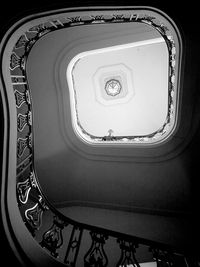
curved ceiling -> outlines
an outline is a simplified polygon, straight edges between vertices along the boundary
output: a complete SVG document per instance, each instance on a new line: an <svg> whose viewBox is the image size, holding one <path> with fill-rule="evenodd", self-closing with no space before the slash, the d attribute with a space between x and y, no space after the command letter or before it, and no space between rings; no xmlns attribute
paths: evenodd
<svg viewBox="0 0 200 267"><path fill-rule="evenodd" d="M183 56L186 63L184 68L181 64L182 73L180 86L181 98L177 128L168 142L153 148L127 148L125 153L119 148L103 147L102 149L90 148L81 142L74 133L72 126L69 93L66 81L66 68L71 59L83 48L90 47L86 37L90 37L86 27L84 32L76 35L77 31L60 31L60 35L50 34L41 38L33 48L28 59L27 69L28 79L34 103L34 153L37 172L41 186L49 199L59 206L73 206L78 205L128 211L128 221L122 216L123 222L120 222L114 218L118 227L123 228L123 224L128 222L132 231L132 223L130 219L130 211L141 211L169 215L195 211L195 218L192 225L191 244L195 244L193 238L195 234L196 217L199 200L198 190L199 186L198 171L199 160L195 153L199 153L199 132L195 132L199 123L200 99L198 90L199 80L199 61L198 44L196 36L196 31L198 23L194 26L195 17L191 20L186 20L182 13L176 12L185 28L187 47L183 46ZM16 73L11 71L14 75L10 77L9 65L10 53L20 68L23 61L19 62L20 48L13 47L17 40L23 42L23 38L27 38L23 26L11 39L8 43L6 52L3 58L5 64L2 71L12 95L11 104L15 103L12 89L20 88L19 97L22 101L26 100L28 106L29 95L23 94L24 87L19 84L24 82L24 76L16 77ZM19 137L23 137L20 129L25 128L24 135L28 135L24 143L29 147L29 129L32 133L31 115L19 104L19 112L24 111L22 117L17 117L18 122L25 120L25 125L18 126ZM96 215L90 210L87 219L91 224L90 219L94 217L98 220L97 212L101 219L105 219L110 226L109 215L113 212L95 209ZM116 94L116 90L122 90L111 86L108 79L105 84L107 91ZM77 211L79 217L87 216L87 209L81 214L80 209L71 208L73 214ZM122 41L116 32L107 31L106 41L111 33L113 38ZM22 148L23 155L18 163L23 163L27 155ZM62 26L59 21L54 20L55 28ZM169 227L164 229L163 234L169 236ZM172 228L172 241L174 244L174 222ZM16 120L15 110L10 119ZM60 105L61 101L65 102L65 109ZM77 44L82 44L77 51L75 47ZM15 196L15 181L13 180L14 187L12 188ZM63 95L62 87L68 94ZM26 168L27 175L32 169ZM69 46L61 41L65 39ZM147 226L153 229L146 220ZM155 234L159 234L155 226ZM96 43L102 42L96 38ZM141 219L137 222L141 226ZM163 226L161 222L161 230L163 232ZM17 51L17 55L11 51ZM167 223L164 217L163 223ZM99 225L99 221L93 224ZM121 34L125 33L125 28ZM13 104L13 109L17 108ZM15 124L13 133L15 133ZM85 32L88 36L84 36Z"/></svg>
<svg viewBox="0 0 200 267"><path fill-rule="evenodd" d="M170 153L174 156L174 151L183 141L187 131L181 136L183 124L177 130L168 142L156 147L125 147L103 147L89 146L80 140L75 133L72 124L70 95L66 75L67 66L76 55L83 52L115 45L121 45L134 42L133 25L124 23L108 24L84 25L84 30L80 27L61 29L43 36L33 47L28 57L27 68L28 81L32 94L34 114L34 134L36 170L41 184L46 194L53 202L66 204L75 203L94 203L115 208L131 209L135 207L144 207L157 210L187 210L190 196L188 185L188 175L183 164L184 158L168 158L168 162L161 158ZM148 26L147 37L152 40L152 32ZM138 33L139 39L136 40L141 41L142 35ZM192 115L188 111L188 118Z"/></svg>

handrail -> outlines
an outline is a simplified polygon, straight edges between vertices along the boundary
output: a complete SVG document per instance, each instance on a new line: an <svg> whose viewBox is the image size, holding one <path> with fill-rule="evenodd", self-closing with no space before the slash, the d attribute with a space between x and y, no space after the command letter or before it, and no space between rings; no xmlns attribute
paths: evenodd
<svg viewBox="0 0 200 267"><path fill-rule="evenodd" d="M158 267L163 262L169 266L179 266L180 262L185 266L189 266L185 258L190 256L188 252L162 243L122 233L91 225L78 222L62 214L51 204L43 193L39 183L34 165L33 122L31 93L28 83L26 71L26 64L29 53L34 44L44 35L61 28L96 23L110 23L137 22L147 24L155 28L162 36L165 40L169 50L170 66L170 72L172 76L174 72L174 51L175 45L172 37L167 35L168 30L163 24L156 21L154 17L135 13L128 15L101 15L65 18L61 18L36 25L30 28L19 37L18 41L14 44L12 52L10 56L10 73L16 101L17 117L17 128L18 132L17 143L17 178L16 189L19 208L24 222L27 228L36 239L41 230L43 223L43 219L46 213L50 211L52 218L52 223L51 227L43 231L42 238L39 244L54 257L61 261L58 257L60 249L64 242L63 233L66 229L71 227L66 254L62 260L67 266L75 266L80 250L81 242L86 231L91 237L91 244L83 258L84 266L106 267L108 264L108 258L105 247L108 239L114 238L118 246L120 254L117 267L128 266L141 266L136 258L136 248L140 245L148 246ZM172 92L174 86L171 75L169 82ZM21 114L20 108L24 105L26 112ZM169 105L174 100L170 97Z"/></svg>
<svg viewBox="0 0 200 267"><path fill-rule="evenodd" d="M63 232L65 227L71 226L72 228L70 239L64 261L64 263L68 263L68 257L72 250L76 249L76 254L72 260L73 264L68 266L75 266L82 239L83 231L86 231L90 233L92 239L92 243L90 249L85 257L93 252L95 246L101 246L102 254L102 259L106 261L104 265L93 265L96 266L107 266L107 262L108 260L103 246L107 239L115 238L121 249L121 262L118 263L117 267L124 266L130 266L128 265L121 265L122 262L129 261L125 264L133 264L133 266L140 266L135 256L136 250L139 246L143 245L148 247L153 256L153 259L159 264L162 262L176 265L176 261L179 265L181 260L181 266L188 266L185 259L191 257L191 255L188 251L184 251L178 248L159 242L110 230L100 227L78 222L64 215L60 212L51 204L43 193L37 181L36 177L32 172L31 183L35 190L34 192L29 194L29 200L35 204L30 209L26 209L24 220L29 230L35 238L37 230L39 232L42 225L42 217L46 210L52 212L52 225L43 233L40 245L48 251L56 258L58 258L59 254L58 250L63 246ZM18 188L18 193L22 191ZM92 265L84 265L87 266L94 266ZM54 235L57 237L54 239ZM127 252L129 256L127 257Z"/></svg>
<svg viewBox="0 0 200 267"><path fill-rule="evenodd" d="M175 259L176 262L176 257L183 259L192 256L186 251L182 251L181 249L159 242L122 233L91 225L78 222L66 216L61 213L51 204L43 193L40 187L34 174L32 174L32 186L34 186L36 190L32 195L30 192L29 198L34 204L32 208L25 211L25 215L24 220L28 228L34 237L39 230L42 225L42 216L45 211L51 211L53 215L53 221L51 227L44 232L42 238L40 245L48 250L56 259L59 255L57 251L63 244L62 230L70 225L74 228L72 229L71 238L73 241L69 241L67 256L70 254L69 251L75 248L77 249L77 254L73 261L74 265L76 262L81 243L81 238L83 231L87 231L91 233L92 239L92 243L91 247L89 251L92 252L93 248L98 242L103 245L108 238L115 238L120 245L122 252L121 251L123 260L130 258L130 264L136 264L136 266L140 266L136 259L135 255L136 249L139 245L143 245L147 246L152 253L154 258L158 263L159 261L168 262L170 258L172 264ZM59 231L59 237L55 240L51 239L52 234L56 236ZM126 253L131 251L132 255L126 259ZM75 247L69 246L76 242L77 243ZM78 240L73 236L77 236L77 231L78 233ZM102 246L101 250L105 253L103 246ZM67 261L65 256L64 264ZM21 192L19 188L18 187L18 192ZM123 265L117 264L118 267ZM35 216L35 220L31 215ZM106 264L101 266L107 266Z"/></svg>

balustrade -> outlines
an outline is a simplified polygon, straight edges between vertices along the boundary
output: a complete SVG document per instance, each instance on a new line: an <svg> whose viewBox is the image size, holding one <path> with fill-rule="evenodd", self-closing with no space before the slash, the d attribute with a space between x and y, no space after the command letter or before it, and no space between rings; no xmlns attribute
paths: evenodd
<svg viewBox="0 0 200 267"><path fill-rule="evenodd" d="M122 15L103 15L99 14L94 16L60 17L32 27L22 34L14 46L12 54L10 56L10 73L13 87L13 91L16 101L18 137L16 141L17 147L17 173L16 190L19 207L25 224L34 238L41 231L46 212L51 213L52 223L50 228L43 230L42 237L39 243L43 249L57 260L69 267L76 267L81 253L82 257L82 266L89 267L103 267L110 266L109 257L111 253L107 244L109 240L114 241L115 245L118 249L118 254L115 255L116 261L116 267L139 267L140 265L137 255L137 249L141 246L147 246L152 254L152 258L156 263L158 267L163 266L173 266L178 267L181 261L181 267L188 267L187 255L182 252L163 244L140 238L123 234L94 226L80 223L62 215L51 205L43 194L34 171L34 161L33 154L34 150L31 94L28 85L26 73L26 60L29 52L38 39L43 35L61 28L99 23L132 22L136 21L150 25L160 32L168 45L171 62L170 69L173 74L174 50L174 42L172 38L166 35L168 30L164 25L154 21L154 17L139 14ZM81 247L83 243L88 245L83 255L83 248ZM64 249L66 252L64 256L60 251ZM173 91L173 81L171 81L171 91ZM87 242L83 241L87 233ZM193 266L199 266L196 260ZM65 229L71 229L70 233ZM65 236L68 232L68 237Z"/></svg>

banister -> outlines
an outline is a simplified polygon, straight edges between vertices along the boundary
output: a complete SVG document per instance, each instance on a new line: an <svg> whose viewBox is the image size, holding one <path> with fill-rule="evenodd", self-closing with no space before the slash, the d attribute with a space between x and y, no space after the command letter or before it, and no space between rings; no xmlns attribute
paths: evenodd
<svg viewBox="0 0 200 267"><path fill-rule="evenodd" d="M185 257L191 258L191 252L186 251L169 245L136 236L126 234L96 226L79 222L68 217L59 212L48 200L48 198L44 195L38 179L34 165L34 142L33 138L34 132L31 94L27 79L26 68L26 63L29 53L36 42L44 35L62 28L95 23L112 23L135 22L144 23L150 25L160 32L167 44L169 51L169 57L174 58L173 49L175 45L173 39L167 36L168 29L161 23L155 22L152 16L134 14L118 16L114 15L77 16L61 22L60 19L49 20L41 24L36 25L30 28L21 35L13 46L13 49L10 55L10 76L16 103L17 116L16 121L16 128L18 132L16 141L17 151L17 162L16 171L17 175L16 190L18 205L22 218L28 230L36 240L42 226L44 214L48 211L53 218L52 225L42 233L42 239L38 244L48 252L56 259L60 262L58 250L63 246L63 232L66 227L72 227L65 256L62 260L62 264L69 266L75 266L78 256L83 236L86 231L90 234L92 242L83 259L85 267L89 266L102 267L107 266L109 261L105 250L105 246L107 239L114 238L120 249L122 255L117 255L118 259L117 267L131 265L136 266L140 266L136 257L136 250L138 246L143 245L148 246L158 266L162 261L170 266L176 262L176 257L181 258L188 267ZM25 114L20 113L19 109L23 106L22 105L26 106L27 110ZM172 63L170 66L172 75L174 71ZM18 55L18 49L21 49ZM29 38L30 34L33 37Z"/></svg>

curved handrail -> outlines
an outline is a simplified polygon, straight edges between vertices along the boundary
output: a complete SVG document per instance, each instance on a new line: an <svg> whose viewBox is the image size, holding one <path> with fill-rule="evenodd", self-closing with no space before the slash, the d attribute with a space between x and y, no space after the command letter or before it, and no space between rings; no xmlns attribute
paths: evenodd
<svg viewBox="0 0 200 267"><path fill-rule="evenodd" d="M51 211L53 215L53 221L51 227L44 232L42 238L40 245L45 248L56 258L58 257L59 253L57 252L63 244L62 230L66 227L72 226L72 231L70 239L74 240L69 242L68 247L65 258L70 255L69 251L75 249L72 245L73 242L78 242L75 246L77 250L77 254L73 261L74 265L76 263L78 252L80 248L82 235L83 231L87 231L90 232L92 239L92 243L91 247L88 252L89 255L93 248L99 241L99 244L105 244L106 239L114 238L120 245L123 260L126 256L126 253L131 250L133 254L131 258L132 264L138 264L135 266L140 266L138 262L135 257L136 249L139 245L143 245L148 247L153 254L153 258L158 262L160 261L167 262L169 261L174 264L174 259L176 263L176 257L184 259L191 256L188 251L184 251L178 248L159 242L135 236L126 234L111 230L79 222L68 217L64 215L60 212L51 204L43 193L42 190L37 182L37 179L34 174L32 178L32 184L35 188L37 193L29 196L30 200L35 203L31 209L26 210L26 212L37 212L37 217L34 222L29 214L24 220L32 235L35 236L37 230L38 232L42 224L42 218L39 220L38 218L42 216L43 212L47 210ZM59 236L56 240L51 240L50 236L56 234L59 230ZM102 250L105 255L105 252L102 246ZM120 263L116 266L122 266ZM78 230L78 234L74 232ZM78 236L78 240L76 240L77 234ZM64 259L64 263L66 263L66 259Z"/></svg>
<svg viewBox="0 0 200 267"><path fill-rule="evenodd" d="M172 77L174 75L175 45L172 37L167 35L168 29L161 23L154 20L155 18L147 15L136 14L124 15L108 15L82 16L53 20L32 27L22 34L14 45L10 58L10 73L16 101L17 117L17 128L18 132L17 143L17 197L20 211L24 222L34 238L40 230L42 223L42 219L46 211L50 211L53 217L53 221L51 227L44 231L40 245L50 252L50 254L56 258L58 257L58 251L63 244L63 232L67 226L72 228L67 249L63 262L69 266L75 266L80 248L83 232L86 231L90 233L92 242L90 247L84 257L84 262L85 266L108 266L108 258L105 251L105 243L108 238L114 238L119 245L121 253L117 266L129 266L126 264L131 264L135 266L140 266L136 258L136 249L139 244L144 245L149 247L157 264L161 261L170 264L176 262L176 256L180 257L185 261L186 251L161 243L131 235L126 234L91 225L78 222L62 214L51 204L43 193L38 180L34 165L33 120L31 94L26 74L26 64L29 52L35 43L43 36L48 33L56 30L65 27L96 23L114 23L132 22L136 21L141 23L145 23L155 28L162 35L166 42L169 50L170 66L169 66L171 75L169 78L169 82L171 90L169 96L169 106L173 101L172 92L174 88ZM26 107L26 113L21 113L20 109L22 105ZM167 123L169 122L170 113L169 112Z"/></svg>

